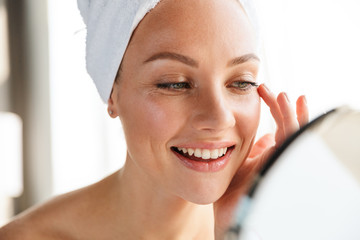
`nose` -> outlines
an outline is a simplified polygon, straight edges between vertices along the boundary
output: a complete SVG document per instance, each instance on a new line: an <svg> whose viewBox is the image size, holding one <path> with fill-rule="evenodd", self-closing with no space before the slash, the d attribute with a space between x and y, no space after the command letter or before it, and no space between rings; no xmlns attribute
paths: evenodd
<svg viewBox="0 0 360 240"><path fill-rule="evenodd" d="M196 100L196 104L194 104L192 120L192 127L198 130L213 131L221 131L230 128L234 126L236 121L231 105L227 100L225 95L219 90L213 90L207 89L200 93L199 94Z"/></svg>

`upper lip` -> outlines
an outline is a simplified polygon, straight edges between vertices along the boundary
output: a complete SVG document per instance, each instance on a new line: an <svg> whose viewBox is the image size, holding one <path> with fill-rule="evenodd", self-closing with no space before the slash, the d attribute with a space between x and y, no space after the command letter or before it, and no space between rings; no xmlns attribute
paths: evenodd
<svg viewBox="0 0 360 240"><path fill-rule="evenodd" d="M183 148L188 148L197 149L195 148L202 149L216 149L228 147L228 148L234 146L236 143L232 141L223 141L219 142L205 142L187 143L175 145L172 147Z"/></svg>

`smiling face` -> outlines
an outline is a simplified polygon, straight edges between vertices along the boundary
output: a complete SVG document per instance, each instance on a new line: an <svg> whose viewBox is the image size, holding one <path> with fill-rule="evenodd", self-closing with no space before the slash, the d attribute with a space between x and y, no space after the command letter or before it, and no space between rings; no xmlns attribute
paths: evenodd
<svg viewBox="0 0 360 240"><path fill-rule="evenodd" d="M260 99L255 86L259 62L256 56L255 35L243 10L236 0L184 0L180 1L170 0L162 0L141 22L134 33L123 60L120 78L114 86L109 106L120 118L124 129L128 150L126 170L132 172L134 179L146 182L161 192L170 194L195 203L206 204L216 201L225 191L235 173L248 154L256 134L260 112Z"/></svg>

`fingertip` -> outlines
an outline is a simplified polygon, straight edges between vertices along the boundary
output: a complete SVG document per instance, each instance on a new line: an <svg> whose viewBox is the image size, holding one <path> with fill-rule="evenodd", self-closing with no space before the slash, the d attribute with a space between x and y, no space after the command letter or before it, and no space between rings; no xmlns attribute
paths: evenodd
<svg viewBox="0 0 360 240"><path fill-rule="evenodd" d="M296 109L298 121L301 127L302 127L308 123L309 121L309 112L307 104L307 100L305 96L306 95L303 95L299 97L297 101L297 109Z"/></svg>
<svg viewBox="0 0 360 240"><path fill-rule="evenodd" d="M261 96L263 92L266 91L266 86L265 88L264 83L263 83L261 84L257 87L258 94L259 93Z"/></svg>
<svg viewBox="0 0 360 240"><path fill-rule="evenodd" d="M286 93L285 92L281 92L277 97L277 102L281 105L285 105L283 104L288 103L290 102L288 97Z"/></svg>
<svg viewBox="0 0 360 240"><path fill-rule="evenodd" d="M267 99L269 99L270 95L271 95L268 89L263 82L262 84L261 84L257 87L257 91L260 98L262 98L266 103Z"/></svg>
<svg viewBox="0 0 360 240"><path fill-rule="evenodd" d="M302 95L301 97L302 97L304 103L307 105L307 100L306 95Z"/></svg>
<svg viewBox="0 0 360 240"><path fill-rule="evenodd" d="M262 87L265 91L270 92L270 91L266 84L264 83L260 85L262 86Z"/></svg>
<svg viewBox="0 0 360 240"><path fill-rule="evenodd" d="M307 113L308 111L307 99L306 99L305 95L303 95L299 97L296 103L297 110L297 114L300 115L303 113Z"/></svg>
<svg viewBox="0 0 360 240"><path fill-rule="evenodd" d="M307 105L307 99L305 95L301 95L297 100L297 105L301 104L306 105Z"/></svg>

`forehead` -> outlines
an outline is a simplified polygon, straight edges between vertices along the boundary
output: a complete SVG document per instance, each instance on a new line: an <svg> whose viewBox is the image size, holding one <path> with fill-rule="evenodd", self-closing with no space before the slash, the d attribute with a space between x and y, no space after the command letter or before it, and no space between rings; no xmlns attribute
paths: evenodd
<svg viewBox="0 0 360 240"><path fill-rule="evenodd" d="M211 53L231 53L235 56L255 51L255 35L251 25L243 9L237 0L162 0L155 8L146 15L135 31L129 48L141 47L141 53L153 53L159 51L179 51L185 53L195 53L201 51L205 51Z"/></svg>

